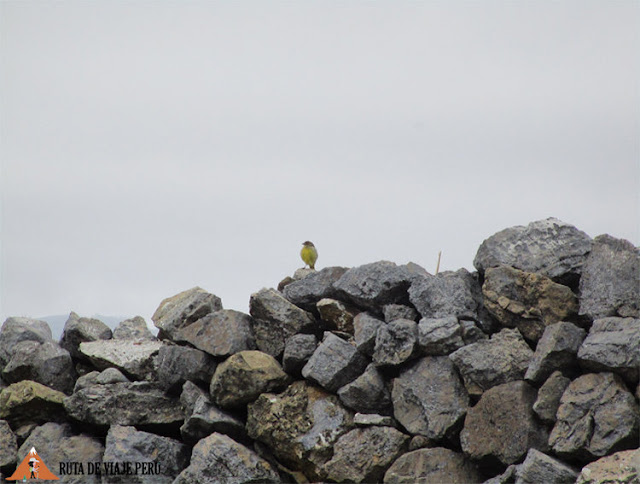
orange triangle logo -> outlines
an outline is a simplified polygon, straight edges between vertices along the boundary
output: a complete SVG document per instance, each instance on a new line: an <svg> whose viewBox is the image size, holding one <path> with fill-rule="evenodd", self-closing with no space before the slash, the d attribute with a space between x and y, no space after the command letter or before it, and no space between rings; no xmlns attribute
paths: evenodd
<svg viewBox="0 0 640 484"><path fill-rule="evenodd" d="M50 471L37 453L35 447L32 447L27 455L11 476L5 479L12 481L24 481L33 479L46 480L59 480L59 478Z"/></svg>

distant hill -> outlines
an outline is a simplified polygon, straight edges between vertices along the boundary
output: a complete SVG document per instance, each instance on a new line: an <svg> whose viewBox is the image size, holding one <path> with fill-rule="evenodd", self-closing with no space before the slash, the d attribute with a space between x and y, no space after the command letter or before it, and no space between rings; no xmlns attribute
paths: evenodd
<svg viewBox="0 0 640 484"><path fill-rule="evenodd" d="M68 313L67 315L53 315L35 318L36 319L42 320L48 323L52 332L52 336L54 340L59 340L62 334L65 324L69 317ZM118 326L120 322L130 318L132 316L115 316L93 315L88 317L100 320L112 329ZM85 317L84 315L80 315L81 317Z"/></svg>

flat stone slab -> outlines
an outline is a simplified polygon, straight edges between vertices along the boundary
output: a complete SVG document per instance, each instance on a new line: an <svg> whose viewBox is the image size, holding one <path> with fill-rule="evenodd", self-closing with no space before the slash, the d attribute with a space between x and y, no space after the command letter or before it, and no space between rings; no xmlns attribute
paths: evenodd
<svg viewBox="0 0 640 484"><path fill-rule="evenodd" d="M160 341L156 340L127 340L123 339L117 340L105 340L81 343L79 349L82 354L91 361L96 368L103 370L110 367L115 367L132 378L137 379L143 379L152 373L154 369L154 363L153 358L164 344Z"/></svg>

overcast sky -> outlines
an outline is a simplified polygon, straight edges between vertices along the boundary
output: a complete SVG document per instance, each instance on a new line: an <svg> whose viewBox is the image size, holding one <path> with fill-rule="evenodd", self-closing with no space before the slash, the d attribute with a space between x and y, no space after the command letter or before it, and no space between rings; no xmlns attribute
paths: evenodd
<svg viewBox="0 0 640 484"><path fill-rule="evenodd" d="M312 240L319 250L318 268L335 265L354 266L383 259L401 264L412 260L433 273L439 249L443 251L441 270L470 269L479 244L498 230L555 215L594 236L605 232L640 245L640 48L640 2L632 1L499 2L431 1L343 2L41 1L1 1L0 127L2 192L0 317L65 314L72 310L84 315L151 316L162 299L197 285L221 297L226 308L247 311L250 293L273 286L303 265L298 255L303 241Z"/></svg>

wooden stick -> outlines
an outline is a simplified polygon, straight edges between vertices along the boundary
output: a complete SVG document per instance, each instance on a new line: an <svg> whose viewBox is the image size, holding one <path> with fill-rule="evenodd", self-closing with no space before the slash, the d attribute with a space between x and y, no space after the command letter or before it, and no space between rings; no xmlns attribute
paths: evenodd
<svg viewBox="0 0 640 484"><path fill-rule="evenodd" d="M442 251L439 251L438 256L437 264L435 272L435 275L437 275L439 271L440 264Z"/></svg>

